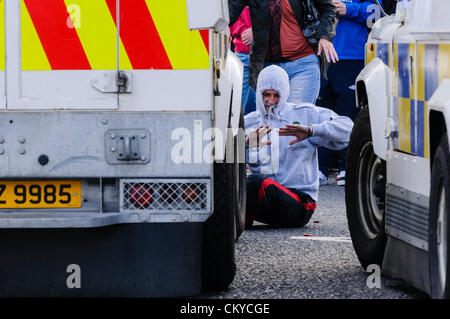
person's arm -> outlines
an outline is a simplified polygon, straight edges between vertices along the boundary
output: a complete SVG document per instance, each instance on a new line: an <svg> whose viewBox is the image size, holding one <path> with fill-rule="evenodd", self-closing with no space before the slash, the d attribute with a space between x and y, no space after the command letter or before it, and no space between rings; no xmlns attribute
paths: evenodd
<svg viewBox="0 0 450 319"><path fill-rule="evenodd" d="M246 5L248 5L248 0L228 0L229 12L230 21L229 25L231 26L237 21L243 10Z"/></svg>
<svg viewBox="0 0 450 319"><path fill-rule="evenodd" d="M319 37L328 41L332 42L335 36L335 28L334 24L336 16L336 8L332 2L332 0L313 0L313 2L320 14L320 20Z"/></svg>
<svg viewBox="0 0 450 319"><path fill-rule="evenodd" d="M353 20L362 24L368 23L367 22L369 18L374 12L375 11L371 8L376 4L374 0L368 0L362 3L341 3L346 7L344 17ZM379 10L378 6L377 5L377 10ZM382 5L382 3L380 0L380 4ZM371 7L369 9L369 6L373 6Z"/></svg>
<svg viewBox="0 0 450 319"><path fill-rule="evenodd" d="M254 125L251 125L250 128L246 128L246 155L247 163L250 169L256 169L263 165L266 161L267 163L268 151L266 147L263 152L262 149L266 146L271 145L271 141L267 139L268 135L271 131L271 127L267 126L251 127Z"/></svg>
<svg viewBox="0 0 450 319"><path fill-rule="evenodd" d="M309 124L305 123L305 125L297 124L287 124L286 126L279 129L279 136L292 136L296 138L290 141L290 145L309 139L310 143L318 147L323 146L335 150L339 150L344 148L347 146L353 126L353 122L348 117L340 116L328 109L320 107L316 107L308 117L309 118L308 122L314 124Z"/></svg>
<svg viewBox="0 0 450 319"><path fill-rule="evenodd" d="M241 38L242 33L247 29L249 28L241 17L239 17L237 21L231 26L230 27L230 32L232 36L239 38Z"/></svg>
<svg viewBox="0 0 450 319"><path fill-rule="evenodd" d="M244 30L241 36L242 41L246 46L250 46L253 41L253 33L252 28L247 28L249 29Z"/></svg>
<svg viewBox="0 0 450 319"><path fill-rule="evenodd" d="M320 56L323 53L327 61L335 63L340 60L335 50L332 42L335 36L335 30L336 8L332 0L313 0L313 2L320 14L319 41L317 54Z"/></svg>
<svg viewBox="0 0 450 319"><path fill-rule="evenodd" d="M294 136L295 138L296 139L290 141L289 145L293 145L294 144L302 141L308 138L312 137L313 131L312 132L312 127L310 124L309 126L297 124L287 124L286 126L279 128L279 136Z"/></svg>
<svg viewBox="0 0 450 319"><path fill-rule="evenodd" d="M326 108L316 107L315 111L318 113L318 124L311 124L312 132L312 137L310 137L310 142L317 146L323 146L335 150L339 150L347 147L353 126L353 121L349 118L345 116L339 116L334 112Z"/></svg>

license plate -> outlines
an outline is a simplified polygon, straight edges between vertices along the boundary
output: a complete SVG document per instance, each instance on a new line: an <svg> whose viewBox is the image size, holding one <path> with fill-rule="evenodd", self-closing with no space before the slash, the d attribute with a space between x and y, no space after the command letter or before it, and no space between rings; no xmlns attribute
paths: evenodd
<svg viewBox="0 0 450 319"><path fill-rule="evenodd" d="M81 181L0 181L0 209L5 208L76 208L81 207Z"/></svg>

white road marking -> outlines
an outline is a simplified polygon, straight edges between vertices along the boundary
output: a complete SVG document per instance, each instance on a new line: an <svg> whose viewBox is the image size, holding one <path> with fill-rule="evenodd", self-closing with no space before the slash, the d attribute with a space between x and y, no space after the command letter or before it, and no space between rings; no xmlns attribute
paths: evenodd
<svg viewBox="0 0 450 319"><path fill-rule="evenodd" d="M290 239L310 240L322 241L337 242L341 242L350 243L352 242L350 237L318 237L310 236L312 237L304 236L291 236Z"/></svg>

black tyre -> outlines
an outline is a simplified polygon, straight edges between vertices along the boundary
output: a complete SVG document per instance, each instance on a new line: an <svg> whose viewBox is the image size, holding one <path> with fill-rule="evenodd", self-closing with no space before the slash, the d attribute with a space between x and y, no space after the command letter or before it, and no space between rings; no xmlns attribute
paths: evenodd
<svg viewBox="0 0 450 319"><path fill-rule="evenodd" d="M385 188L386 190L386 166L385 161L381 160L374 152L370 126L369 110L366 106L360 113L355 121L353 130L351 136L347 154L346 173L346 187L345 191L348 225L354 248L361 265L366 269L368 265L373 264L382 265L383 257L386 244L386 236L384 228Z"/></svg>
<svg viewBox="0 0 450 319"><path fill-rule="evenodd" d="M203 228L202 281L202 289L205 291L217 291L226 289L233 280L236 272L235 257L235 241L244 229L245 219L242 219L242 212L245 217L245 204L246 184L245 163L240 164L238 160L238 148L236 144L240 144L238 138L233 138L231 129L229 132L228 140L233 142L233 148L227 147L225 163L214 163L214 208L213 213L209 219L204 223ZM243 117L241 116L240 126L243 125ZM227 157L230 152L233 152L233 156Z"/></svg>
<svg viewBox="0 0 450 319"><path fill-rule="evenodd" d="M450 221L449 216L450 210L449 206L450 200L450 163L449 161L450 155L448 138L445 133L438 147L433 160L431 176L430 202L429 229L429 262L430 276L431 296L437 299L450 298L450 269L448 265L449 247L448 248Z"/></svg>

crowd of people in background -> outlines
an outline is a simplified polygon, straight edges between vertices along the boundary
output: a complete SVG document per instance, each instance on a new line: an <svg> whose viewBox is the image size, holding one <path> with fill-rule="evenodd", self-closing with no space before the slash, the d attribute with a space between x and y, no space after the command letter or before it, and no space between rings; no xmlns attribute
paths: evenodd
<svg viewBox="0 0 450 319"><path fill-rule="evenodd" d="M346 150L353 122L358 112L355 100L355 80L364 66L364 54L369 28L381 12L382 0L229 0L231 31L236 54L244 65L242 105L244 110L247 141L247 158L252 175L248 177L247 220L248 226L255 220L277 226L303 226L308 222L315 210L319 185L326 185L331 170L338 170L336 180L338 185L345 185L345 170ZM391 0L385 0L384 6L389 12L395 2ZM265 156L270 158L270 164L263 160Z"/></svg>
<svg viewBox="0 0 450 319"><path fill-rule="evenodd" d="M336 35L333 42L339 57L339 61L335 64L331 64L328 70L327 78L322 79L321 90L316 104L320 106L334 110L337 114L346 116L355 121L358 111L355 100L355 81L364 66L365 46L368 34L368 27L371 17L380 17L373 12L375 0L331 0L336 7L337 18ZM346 148L339 151L332 151L323 147L319 149L319 157L320 181L322 185L327 184L330 169L337 168L339 173L336 178L337 185L345 186L345 174Z"/></svg>
<svg viewBox="0 0 450 319"><path fill-rule="evenodd" d="M238 19L230 28L230 32L233 38L234 50L236 56L240 59L243 64L243 77L242 98L241 102L245 116L246 115L256 110L255 97L255 90L249 85L248 80L249 61L250 59L249 54L250 50L250 46L253 41L253 34L249 8L245 7Z"/></svg>

